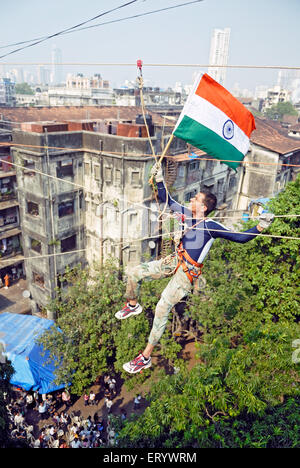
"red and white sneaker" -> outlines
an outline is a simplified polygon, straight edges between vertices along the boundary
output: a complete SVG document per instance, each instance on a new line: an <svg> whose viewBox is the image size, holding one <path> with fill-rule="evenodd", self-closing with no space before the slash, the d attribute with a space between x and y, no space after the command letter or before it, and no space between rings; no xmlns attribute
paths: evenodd
<svg viewBox="0 0 300 468"><path fill-rule="evenodd" d="M115 317L121 320L128 318L132 315L137 315L141 313L143 309L139 303L137 303L135 307L130 306L129 303L126 303L124 307L115 314Z"/></svg>
<svg viewBox="0 0 300 468"><path fill-rule="evenodd" d="M151 358L150 356L147 360L144 356L141 352L136 358L131 361L124 364L123 367L124 370L132 374L137 373L144 369L149 368L151 365Z"/></svg>

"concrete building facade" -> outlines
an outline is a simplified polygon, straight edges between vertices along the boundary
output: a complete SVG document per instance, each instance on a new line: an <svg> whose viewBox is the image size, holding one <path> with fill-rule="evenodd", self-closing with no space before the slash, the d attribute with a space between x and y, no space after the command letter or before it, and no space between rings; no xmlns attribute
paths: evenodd
<svg viewBox="0 0 300 468"><path fill-rule="evenodd" d="M0 286L4 286L4 278L8 274L10 284L14 281L22 277L24 273L22 241L19 210L19 204L17 198L17 193L16 172L14 167L10 164L11 160L10 145L4 146L0 145L0 150ZM0 142L9 142L11 139L11 132L0 128Z"/></svg>
<svg viewBox="0 0 300 468"><path fill-rule="evenodd" d="M227 65L229 53L230 28L225 28L223 29L214 29L212 34L210 50L209 61L209 65L214 66L208 68L208 74L223 86L225 86L226 74L226 70L225 66ZM223 67L217 67L217 65L221 66Z"/></svg>

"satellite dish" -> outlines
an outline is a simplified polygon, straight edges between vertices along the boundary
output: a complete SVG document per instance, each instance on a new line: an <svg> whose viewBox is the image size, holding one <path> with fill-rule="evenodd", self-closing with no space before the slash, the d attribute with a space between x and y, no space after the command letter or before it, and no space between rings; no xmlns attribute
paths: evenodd
<svg viewBox="0 0 300 468"><path fill-rule="evenodd" d="M150 241L148 244L150 249L154 249L156 246L155 242L154 241Z"/></svg>
<svg viewBox="0 0 300 468"><path fill-rule="evenodd" d="M157 221L157 215L155 214L151 214L150 216L150 220L153 222Z"/></svg>
<svg viewBox="0 0 300 468"><path fill-rule="evenodd" d="M22 294L24 298L30 298L30 291L26 290L24 290Z"/></svg>

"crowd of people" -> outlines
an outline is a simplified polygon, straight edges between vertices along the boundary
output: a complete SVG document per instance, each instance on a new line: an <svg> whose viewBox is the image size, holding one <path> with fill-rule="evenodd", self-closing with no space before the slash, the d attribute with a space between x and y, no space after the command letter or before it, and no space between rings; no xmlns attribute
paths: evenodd
<svg viewBox="0 0 300 468"><path fill-rule="evenodd" d="M9 419L9 426L11 438L32 448L86 448L113 447L118 444L117 423L123 421L128 417L123 407L118 416L112 414L112 406L113 400L116 395L116 379L104 375L104 403L100 417L96 408L94 414L83 417L80 411L74 412L71 407L73 403L68 389L47 394L40 395L38 392L26 391L19 389L13 393L13 397L8 401L6 406ZM92 389L90 392L86 391L83 396L84 406L96 407L99 402L96 395Z"/></svg>

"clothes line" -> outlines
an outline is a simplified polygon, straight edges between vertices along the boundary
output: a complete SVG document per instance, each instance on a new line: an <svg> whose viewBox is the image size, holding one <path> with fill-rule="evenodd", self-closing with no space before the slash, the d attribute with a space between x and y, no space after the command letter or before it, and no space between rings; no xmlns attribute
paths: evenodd
<svg viewBox="0 0 300 468"><path fill-rule="evenodd" d="M149 63L143 62L143 67L160 67L195 68L214 68L249 69L263 69L286 70L300 70L300 66L274 65L246 65L248 64L240 65L219 65L205 64L192 63L194 64L186 63ZM61 62L59 63L55 63L56 66L91 66L126 67L136 67L136 62L133 63L129 62L125 63L101 62ZM1 62L1 65L14 66L53 66L52 62Z"/></svg>
<svg viewBox="0 0 300 468"><path fill-rule="evenodd" d="M33 172L42 176L48 177L52 179L57 180L61 182L67 183L79 189L85 190L93 195L104 195L104 192L100 191L96 191L90 190L90 188L83 185L64 179L43 172L36 169L31 169L30 167L30 172ZM135 202L125 199L119 199L122 201L127 203L132 206L136 206L141 208L150 210L151 212L156 213L152 208L147 206L143 203L143 204ZM0 158L0 162L3 162L19 168L23 170L28 170L28 168L18 164L4 160ZM279 216L283 217L296 217L300 215L292 214L288 214ZM228 219L237 219L239 218L233 217L225 217ZM219 218L223 218L221 215ZM146 200L141 200L144 202ZM218 217L215 218L218 219Z"/></svg>
<svg viewBox="0 0 300 468"><path fill-rule="evenodd" d="M143 241L149 241L153 239L169 239L171 234L166 234L149 236L135 239L129 239L124 242L116 241L112 239L108 238L105 240L109 240L112 245L116 246L120 246L128 243L131 245L139 243ZM89 249L79 249L66 252L64 252L49 254L36 255L22 258L22 261L33 260L43 258L56 257L58 256L69 255L80 252L84 252ZM263 237L279 239L290 240L295 240L299 241L300 237L286 236L277 235L269 234L257 234L231 230L230 232L237 234L241 234L258 237ZM203 231L210 231L206 228L196 228L196 227L192 229ZM178 233L182 233L181 229L180 231L171 232L172 236ZM10 259L1 259L1 263L8 261L11 261L11 257ZM218 230L214 229L215 232L224 232L224 230Z"/></svg>
<svg viewBox="0 0 300 468"><path fill-rule="evenodd" d="M0 147L3 146L7 147L7 146L19 148L18 147L41 149L50 150L69 150L70 152L74 151L89 152L96 152L92 149L80 147L82 148L60 147L52 146L32 145L18 144L10 142L0 142ZM269 166L278 166L278 163L258 161L244 161L240 161L240 164L257 164ZM237 162L226 159L222 160L222 159L199 157L201 158L193 158L193 161L207 161L220 162L224 161L229 162ZM145 157L151 157L155 158L154 154L146 153L132 153L126 152L126 156ZM280 166L295 167L300 167L300 164L280 163ZM123 156L124 154L123 152L117 152L109 151L108 153L112 155L116 155ZM165 155L164 158L174 159L174 156L170 155ZM4 161L8 164L14 164L9 161ZM99 150L100 154L101 153L105 152Z"/></svg>

